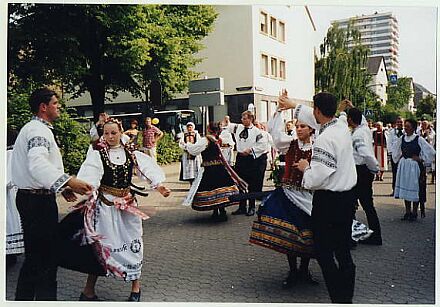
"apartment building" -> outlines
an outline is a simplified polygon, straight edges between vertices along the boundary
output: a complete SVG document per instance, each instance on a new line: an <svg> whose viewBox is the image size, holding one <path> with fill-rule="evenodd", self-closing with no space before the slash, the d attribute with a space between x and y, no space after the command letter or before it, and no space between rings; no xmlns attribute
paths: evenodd
<svg viewBox="0 0 440 307"><path fill-rule="evenodd" d="M384 58L386 67L389 73L398 73L399 69L399 62L398 58L399 52L399 31L398 22L395 16L393 16L391 12L383 13L376 13L372 14L352 17L346 19L336 20L331 23L338 23L339 27L345 29L347 28L349 22L352 22L354 27L360 31L362 43L370 48L370 57L383 56Z"/></svg>

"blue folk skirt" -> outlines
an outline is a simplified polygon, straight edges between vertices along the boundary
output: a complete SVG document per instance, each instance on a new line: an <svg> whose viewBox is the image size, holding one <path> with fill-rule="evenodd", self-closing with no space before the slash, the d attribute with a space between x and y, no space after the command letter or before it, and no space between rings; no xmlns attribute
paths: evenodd
<svg viewBox="0 0 440 307"><path fill-rule="evenodd" d="M282 188L278 188L264 200L258 211L257 220L253 222L249 242L274 250L281 253L302 257L314 258L313 235L311 228L311 217L299 208L287 198Z"/></svg>

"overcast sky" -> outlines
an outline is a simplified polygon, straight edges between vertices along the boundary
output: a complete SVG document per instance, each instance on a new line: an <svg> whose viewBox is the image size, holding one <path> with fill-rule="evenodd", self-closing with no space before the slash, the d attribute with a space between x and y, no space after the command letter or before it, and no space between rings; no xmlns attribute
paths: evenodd
<svg viewBox="0 0 440 307"><path fill-rule="evenodd" d="M399 29L399 53L398 58L400 66L399 71L399 75L413 77L414 81L424 86L433 93L436 93L436 78L437 74L436 69L437 7L413 7L347 6L326 6L308 5L310 11L313 17L317 30L316 41L315 45L318 47L322 42L330 25L330 21L356 16L373 14L377 11L378 13L391 12L397 18Z"/></svg>

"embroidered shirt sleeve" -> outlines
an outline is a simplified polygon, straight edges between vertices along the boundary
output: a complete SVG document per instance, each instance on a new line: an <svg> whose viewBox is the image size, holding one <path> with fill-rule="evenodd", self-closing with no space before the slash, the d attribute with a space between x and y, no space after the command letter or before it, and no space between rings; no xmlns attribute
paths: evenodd
<svg viewBox="0 0 440 307"><path fill-rule="evenodd" d="M33 148L36 147L45 147L49 152L50 148L50 143L48 139L42 136L35 136L31 138L30 138L27 145L27 149L28 151Z"/></svg>
<svg viewBox="0 0 440 307"><path fill-rule="evenodd" d="M316 147L313 148L313 152L311 160L322 164L330 168L336 169L336 159L334 155L322 148L314 146Z"/></svg>
<svg viewBox="0 0 440 307"><path fill-rule="evenodd" d="M355 137L353 140L353 148L357 151L358 151L360 147L366 146L364 141L363 139L359 137Z"/></svg>
<svg viewBox="0 0 440 307"><path fill-rule="evenodd" d="M312 157L310 163L310 167L305 170L303 177L302 185L307 189L313 190L320 189L326 189L330 182L330 176L336 172L337 168L336 159L334 155L331 151L332 145L328 139L324 139L318 138L315 143L312 149Z"/></svg>
<svg viewBox="0 0 440 307"><path fill-rule="evenodd" d="M59 191L61 187L63 187L65 184L70 178L71 177L67 174L63 174L54 182L50 188L51 191L55 193Z"/></svg>

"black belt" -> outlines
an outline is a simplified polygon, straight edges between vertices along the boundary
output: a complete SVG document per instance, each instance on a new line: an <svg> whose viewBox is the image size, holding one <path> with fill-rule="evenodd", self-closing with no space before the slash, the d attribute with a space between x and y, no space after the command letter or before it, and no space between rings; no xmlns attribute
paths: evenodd
<svg viewBox="0 0 440 307"><path fill-rule="evenodd" d="M17 191L24 194L39 195L53 195L56 193L48 189L20 189Z"/></svg>

